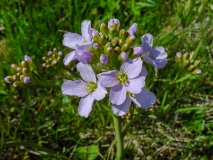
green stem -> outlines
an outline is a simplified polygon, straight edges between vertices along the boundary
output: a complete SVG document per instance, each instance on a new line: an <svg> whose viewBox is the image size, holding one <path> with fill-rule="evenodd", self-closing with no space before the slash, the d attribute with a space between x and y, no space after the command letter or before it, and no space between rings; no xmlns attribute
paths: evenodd
<svg viewBox="0 0 213 160"><path fill-rule="evenodd" d="M121 117L113 115L113 118L115 130L115 135L117 143L117 156L116 154L117 160L121 160L123 156L124 150L123 134L122 133L121 118Z"/></svg>

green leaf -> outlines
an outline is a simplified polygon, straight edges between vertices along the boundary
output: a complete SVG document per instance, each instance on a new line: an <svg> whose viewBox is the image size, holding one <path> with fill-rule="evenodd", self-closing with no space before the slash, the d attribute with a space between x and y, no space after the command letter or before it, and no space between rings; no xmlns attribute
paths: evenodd
<svg viewBox="0 0 213 160"><path fill-rule="evenodd" d="M78 158L90 160L93 160L98 156L99 148L97 145L91 145L87 147L78 147L75 151L76 156L78 156Z"/></svg>
<svg viewBox="0 0 213 160"><path fill-rule="evenodd" d="M152 114L147 117L149 117L153 119L154 119L158 118L153 114Z"/></svg>

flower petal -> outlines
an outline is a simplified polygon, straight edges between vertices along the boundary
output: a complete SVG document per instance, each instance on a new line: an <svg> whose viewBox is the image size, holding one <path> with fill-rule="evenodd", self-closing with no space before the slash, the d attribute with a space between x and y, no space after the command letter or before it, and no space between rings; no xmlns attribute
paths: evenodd
<svg viewBox="0 0 213 160"><path fill-rule="evenodd" d="M126 95L127 91L126 91L125 87L122 86L118 84L118 85L112 87L109 94L109 98L111 103L118 105L122 104L125 100L126 99Z"/></svg>
<svg viewBox="0 0 213 160"><path fill-rule="evenodd" d="M107 91L103 85L99 82L97 84L97 89L92 93L92 97L96 100L100 100L104 98L107 93Z"/></svg>
<svg viewBox="0 0 213 160"><path fill-rule="evenodd" d="M135 59L129 59L124 62L123 63L121 66L120 71L125 72L128 76L128 78L133 78L137 77L140 73L142 69L142 62L141 58L137 58Z"/></svg>
<svg viewBox="0 0 213 160"><path fill-rule="evenodd" d="M156 57L156 59L163 59L167 58L167 53L166 53L164 48L160 46L161 47L157 47L153 48L150 52L150 55Z"/></svg>
<svg viewBox="0 0 213 160"><path fill-rule="evenodd" d="M77 69L80 73L81 76L84 81L89 82L95 82L96 84L96 79L95 74L91 66L88 64L87 63L85 64L81 62L80 61L77 65Z"/></svg>
<svg viewBox="0 0 213 160"><path fill-rule="evenodd" d="M75 59L81 61L79 62L85 63L90 62L92 59L92 55L89 51L85 50L79 50L75 51L76 55L75 54Z"/></svg>
<svg viewBox="0 0 213 160"><path fill-rule="evenodd" d="M119 82L117 78L118 71L114 70L110 71L109 71L98 74L98 80L103 86L107 87L111 87L117 85Z"/></svg>
<svg viewBox="0 0 213 160"><path fill-rule="evenodd" d="M81 35L74 33L68 32L66 33L65 33L63 37L64 37L63 42L62 40L63 45L68 47L70 48L77 49L77 46L75 45L81 45L83 43L84 39Z"/></svg>
<svg viewBox="0 0 213 160"><path fill-rule="evenodd" d="M81 25L81 30L83 38L88 42L91 42L91 21L85 20L84 20Z"/></svg>
<svg viewBox="0 0 213 160"><path fill-rule="evenodd" d="M92 110L92 106L94 102L94 98L90 95L92 94L88 94L87 96L82 97L79 103L78 112L81 116L83 116L87 118L90 113Z"/></svg>
<svg viewBox="0 0 213 160"><path fill-rule="evenodd" d="M128 83L124 85L124 86L128 92L132 93L133 94L137 94L141 92L143 87L144 87L145 83L144 79L141 77L136 77L138 78L130 79Z"/></svg>
<svg viewBox="0 0 213 160"><path fill-rule="evenodd" d="M133 23L133 25L128 29L128 33L131 35L134 35L136 33L137 27L137 23Z"/></svg>
<svg viewBox="0 0 213 160"><path fill-rule="evenodd" d="M62 94L66 95L75 96L82 97L88 94L87 90L86 92L87 83L86 83L81 80L71 81L72 80L67 80L62 84L61 88L62 90Z"/></svg>
<svg viewBox="0 0 213 160"><path fill-rule="evenodd" d="M163 68L166 64L167 63L167 59L157 59L155 60L154 61L154 62L156 66L156 68Z"/></svg>
<svg viewBox="0 0 213 160"><path fill-rule="evenodd" d="M75 55L76 55L75 51L73 51L69 53L64 57L63 61L64 63L64 65L68 65L71 61L75 59Z"/></svg>
<svg viewBox="0 0 213 160"><path fill-rule="evenodd" d="M156 98L154 94L146 89L144 88L143 88L141 93L137 94L132 97L130 97L131 99L138 107L146 109L151 107L151 105L152 105L156 102Z"/></svg>
<svg viewBox="0 0 213 160"><path fill-rule="evenodd" d="M127 96L125 101L120 105L118 105L112 104L111 109L113 113L119 116L120 116L124 115L129 108L131 103L131 99Z"/></svg>
<svg viewBox="0 0 213 160"><path fill-rule="evenodd" d="M150 34L148 33L146 34L141 37L142 43L142 45L143 53L150 52L151 48L152 50L153 42L153 36Z"/></svg>

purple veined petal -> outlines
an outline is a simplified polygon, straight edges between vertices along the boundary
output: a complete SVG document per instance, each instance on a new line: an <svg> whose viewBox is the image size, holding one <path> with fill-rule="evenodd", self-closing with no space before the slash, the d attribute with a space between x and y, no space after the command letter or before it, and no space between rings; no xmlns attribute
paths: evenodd
<svg viewBox="0 0 213 160"><path fill-rule="evenodd" d="M97 82L97 89L92 93L91 93L93 98L98 101L104 98L107 93L107 91L103 85L99 82Z"/></svg>
<svg viewBox="0 0 213 160"><path fill-rule="evenodd" d="M25 54L24 59L25 61L31 63L32 63L32 61L31 57L30 57L26 55Z"/></svg>
<svg viewBox="0 0 213 160"><path fill-rule="evenodd" d="M91 52L90 52L86 50L77 50L76 49L75 54L76 52L75 59L78 60L83 63L87 63L91 61L92 60L92 56Z"/></svg>
<svg viewBox="0 0 213 160"><path fill-rule="evenodd" d="M128 29L128 33L131 35L134 35L136 33L137 27L137 23L133 23L133 25Z"/></svg>
<svg viewBox="0 0 213 160"><path fill-rule="evenodd" d="M66 33L65 33L63 37L64 37L63 42L62 40L63 45L68 47L70 48L77 49L77 46L75 45L82 45L84 41L84 39L81 35L74 33L68 32Z"/></svg>
<svg viewBox="0 0 213 160"><path fill-rule="evenodd" d="M131 59L129 59L124 62L123 63L121 66L120 71L121 71L127 74L128 76L128 78L133 78L137 77L140 73L142 69L142 62L141 58L138 58L134 59L129 60Z"/></svg>
<svg viewBox="0 0 213 160"><path fill-rule="evenodd" d="M94 72L91 66L88 64L87 63L85 64L81 62L80 61L77 65L77 70L79 71L82 78L85 82L95 82L96 84L96 77Z"/></svg>
<svg viewBox="0 0 213 160"><path fill-rule="evenodd" d="M77 45L77 50L87 50L92 44L92 42L87 42L83 43L79 45L77 43L76 47Z"/></svg>
<svg viewBox="0 0 213 160"><path fill-rule="evenodd" d="M164 67L166 65L167 61L167 59L156 59L155 58L154 63L157 69L158 67L159 69Z"/></svg>
<svg viewBox="0 0 213 160"><path fill-rule="evenodd" d="M148 72L147 70L143 65L141 73L135 78L142 77L145 81L145 79L148 74Z"/></svg>
<svg viewBox="0 0 213 160"><path fill-rule="evenodd" d="M146 34L141 37L142 43L142 45L143 53L150 52L151 48L152 50L153 42L153 36L150 34L148 33Z"/></svg>
<svg viewBox="0 0 213 160"><path fill-rule="evenodd" d="M117 85L119 82L117 78L118 71L114 70L110 71L109 71L98 74L98 81L105 87L111 87Z"/></svg>
<svg viewBox="0 0 213 160"><path fill-rule="evenodd" d="M150 52L150 55L156 57L156 59L165 59L167 57L167 53L166 53L164 48L160 46L161 47L157 47L153 48Z"/></svg>
<svg viewBox="0 0 213 160"><path fill-rule="evenodd" d="M132 97L130 97L131 99L138 107L146 109L151 107L156 101L156 96L151 92L144 88L143 88L141 93L137 94Z"/></svg>
<svg viewBox="0 0 213 160"><path fill-rule="evenodd" d="M125 101L120 105L111 104L113 105L111 105L111 109L113 113L119 116L121 116L125 114L129 108L131 104L131 99L127 96Z"/></svg>
<svg viewBox="0 0 213 160"><path fill-rule="evenodd" d="M90 95L92 94L89 94L81 98L80 103L79 101L78 113L82 116L86 117L87 118L92 110L93 102L94 104L94 98Z"/></svg>
<svg viewBox="0 0 213 160"><path fill-rule="evenodd" d="M81 80L71 81L72 80L68 80L64 81L64 82L61 87L62 91L62 94L71 96L75 96L82 97L88 94L87 90L86 92L87 83L86 83Z"/></svg>
<svg viewBox="0 0 213 160"><path fill-rule="evenodd" d="M111 103L118 105L122 104L125 100L126 99L126 95L127 91L126 91L125 87L122 86L118 84L118 85L112 87L109 94L109 98Z"/></svg>
<svg viewBox="0 0 213 160"><path fill-rule="evenodd" d="M137 94L141 92L143 87L144 87L145 83L144 79L141 77L137 77L139 78L130 79L128 83L124 85L125 89L129 92L133 94Z"/></svg>
<svg viewBox="0 0 213 160"><path fill-rule="evenodd" d="M100 62L103 64L107 64L107 63L109 59L105 54L101 54L100 57Z"/></svg>
<svg viewBox="0 0 213 160"><path fill-rule="evenodd" d="M143 57L147 63L151 64L153 67L157 67L156 66L154 62L147 54L146 52L143 56Z"/></svg>
<svg viewBox="0 0 213 160"><path fill-rule="evenodd" d="M88 42L89 42L93 41L91 39L91 21L85 20L84 20L81 25L81 29L82 35L85 41L86 40Z"/></svg>
<svg viewBox="0 0 213 160"><path fill-rule="evenodd" d="M69 63L75 59L75 55L76 55L75 51L73 51L69 53L64 57L63 61L64 63L64 65L68 65Z"/></svg>

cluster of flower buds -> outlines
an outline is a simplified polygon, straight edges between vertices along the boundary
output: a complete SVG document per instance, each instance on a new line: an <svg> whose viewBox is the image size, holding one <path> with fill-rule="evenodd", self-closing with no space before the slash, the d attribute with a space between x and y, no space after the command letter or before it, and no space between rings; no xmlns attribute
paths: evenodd
<svg viewBox="0 0 213 160"><path fill-rule="evenodd" d="M24 57L24 61L22 61L20 66L19 66L16 64L12 64L11 66L12 70L16 72L16 74L9 76L8 76L4 78L7 83L13 83L14 88L15 87L20 86L24 84L29 84L31 81L31 72L33 65L32 59L29 56L25 55Z"/></svg>
<svg viewBox="0 0 213 160"><path fill-rule="evenodd" d="M53 51L50 51L48 52L46 57L42 57L43 61L44 61L46 62L42 64L42 67L44 67L48 68L57 64L61 58L62 54L62 52L61 51L57 51L56 47L55 49L54 47Z"/></svg>
<svg viewBox="0 0 213 160"><path fill-rule="evenodd" d="M176 58L177 62L179 62L183 67L187 69L187 71L188 71L194 74L201 74L202 72L198 67L200 63L200 60L195 60L193 59L194 55L194 52L190 52L190 53L187 52L182 55L180 52L177 52L176 54Z"/></svg>

